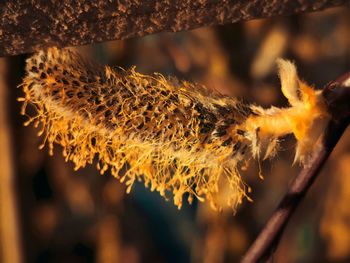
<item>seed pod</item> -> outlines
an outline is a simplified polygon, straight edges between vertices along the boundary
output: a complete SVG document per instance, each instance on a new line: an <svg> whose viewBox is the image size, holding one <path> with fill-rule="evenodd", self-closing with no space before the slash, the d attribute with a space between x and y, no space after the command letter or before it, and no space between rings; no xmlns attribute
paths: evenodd
<svg viewBox="0 0 350 263"><path fill-rule="evenodd" d="M174 202L180 209L184 193L188 193L188 202L192 201L194 195L201 201L208 200L213 208L221 208L217 201L218 193L223 185L230 187L226 203L234 209L247 196L248 188L241 178L239 171L239 165L253 157L259 159L262 153L265 159L274 155L278 146L278 138L292 132L298 141L296 160L304 162L321 134L329 118L320 93L310 88L298 79L294 65L288 61L278 60L283 92L291 104L290 108L281 109L273 107L269 109L243 104L238 100L209 91L205 87L156 74L150 76L137 73L134 68L127 70L117 70L86 61L77 54L67 49L52 48L45 51L41 51L27 60L26 70L27 74L21 85L25 94L25 98L19 98L23 103L22 114L26 114L28 104L34 105L35 113L25 124L33 123L41 127L39 134L44 136L44 141L40 148L47 144L51 155L55 143L61 145L66 161L73 161L76 169L93 162L97 155L98 161L97 167L103 174L109 167L112 174L126 184L129 193L135 180L139 180L165 197L169 192L173 192Z"/></svg>

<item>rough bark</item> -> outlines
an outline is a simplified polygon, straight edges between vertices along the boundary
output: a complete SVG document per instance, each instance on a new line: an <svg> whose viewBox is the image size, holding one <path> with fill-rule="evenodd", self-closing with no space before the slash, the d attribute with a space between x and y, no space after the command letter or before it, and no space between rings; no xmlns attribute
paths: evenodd
<svg viewBox="0 0 350 263"><path fill-rule="evenodd" d="M292 14L320 10L331 7L349 4L349 0L254 0L250 1L244 0L151 0L101 0L91 1L63 0L59 1L49 0L30 0L23 1L9 0L0 2L0 56L14 55L33 51L50 46L57 46L61 47L82 45L118 39L125 39L159 32L188 30L203 26L231 23L250 19Z"/></svg>

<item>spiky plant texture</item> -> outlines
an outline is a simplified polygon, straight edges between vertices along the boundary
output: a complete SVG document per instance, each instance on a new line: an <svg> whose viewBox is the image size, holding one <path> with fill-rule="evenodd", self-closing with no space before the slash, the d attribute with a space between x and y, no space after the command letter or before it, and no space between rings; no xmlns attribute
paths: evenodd
<svg viewBox="0 0 350 263"><path fill-rule="evenodd" d="M34 113L25 124L35 123L44 139L40 149L46 144L49 148L49 153L53 154L54 143L62 146L65 160L74 162L76 170L97 159L97 166L102 174L109 168L112 174L128 186L127 193L130 191L135 180L139 180L165 197L172 191L175 205L180 208L185 192L190 203L195 195L200 201L208 200L214 209L221 208L217 201L218 194L223 186L230 188L226 204L234 208L247 196L248 187L241 178L240 165L251 158L266 159L276 154L280 137L291 133L295 135L297 142L295 160L303 163L307 160L329 119L326 108L320 93L299 80L294 64L280 59L278 63L283 92L291 106L287 108L279 108L273 107L266 109L253 105L245 105L235 98L224 96L209 90L200 85L165 77L160 74L144 75L136 72L134 67L128 70L114 69L84 60L76 53L67 49L50 48L39 52L28 59L26 68L27 74L21 86L26 96L18 99L23 103L22 114L27 115L27 104L34 106Z"/></svg>

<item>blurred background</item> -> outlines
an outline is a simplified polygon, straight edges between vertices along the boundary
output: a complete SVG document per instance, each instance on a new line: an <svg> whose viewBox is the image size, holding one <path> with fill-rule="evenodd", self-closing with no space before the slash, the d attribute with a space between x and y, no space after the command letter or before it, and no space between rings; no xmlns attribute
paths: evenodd
<svg viewBox="0 0 350 263"><path fill-rule="evenodd" d="M238 262L276 207L293 177L298 173L300 167L292 166L295 141L287 136L282 144L283 148L275 159L262 163L264 179L259 178L257 165L252 162L243 179L252 187L251 202L245 201L234 216L232 209L218 213L211 210L206 203L195 203L178 210L171 201L167 201L137 182L129 195L125 193L125 186L109 174L100 175L94 165L74 172L72 163L64 163L59 145L55 149L54 157L49 157L47 149L37 150L41 140L33 127L23 127L24 117L20 115L20 105L15 99L23 94L17 87L23 77L26 55L0 59L0 236L0 258L23 258L23 262L206 262L210 263ZM127 68L136 65L138 71L146 74L156 72L200 83L229 95L241 97L246 101L267 107L271 105L286 106L288 101L281 94L275 63L277 56L295 61L301 78L319 88L350 69L350 11L344 8L335 8L322 12L260 20L177 33L163 33L136 39L110 42L77 48L79 52L101 63ZM312 188L294 215L282 239L275 256L276 262L350 262L350 129L341 140ZM14 247L15 242L21 244L19 248Z"/></svg>

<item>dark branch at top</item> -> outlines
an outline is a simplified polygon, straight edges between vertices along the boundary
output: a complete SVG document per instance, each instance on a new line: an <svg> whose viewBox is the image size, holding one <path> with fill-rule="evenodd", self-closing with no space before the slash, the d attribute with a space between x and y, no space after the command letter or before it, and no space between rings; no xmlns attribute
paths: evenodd
<svg viewBox="0 0 350 263"><path fill-rule="evenodd" d="M118 39L125 39L160 32L175 32L205 26L230 23L258 18L263 18L280 15L288 15L297 13L314 11L347 4L350 0L254 0L250 1L242 0L233 1L227 0L134 0L111 0L81 1L71 0L49 1L40 0L25 1L9 0L0 2L0 56L14 55L28 52L32 52L42 48L53 46L61 47L82 45Z"/></svg>

